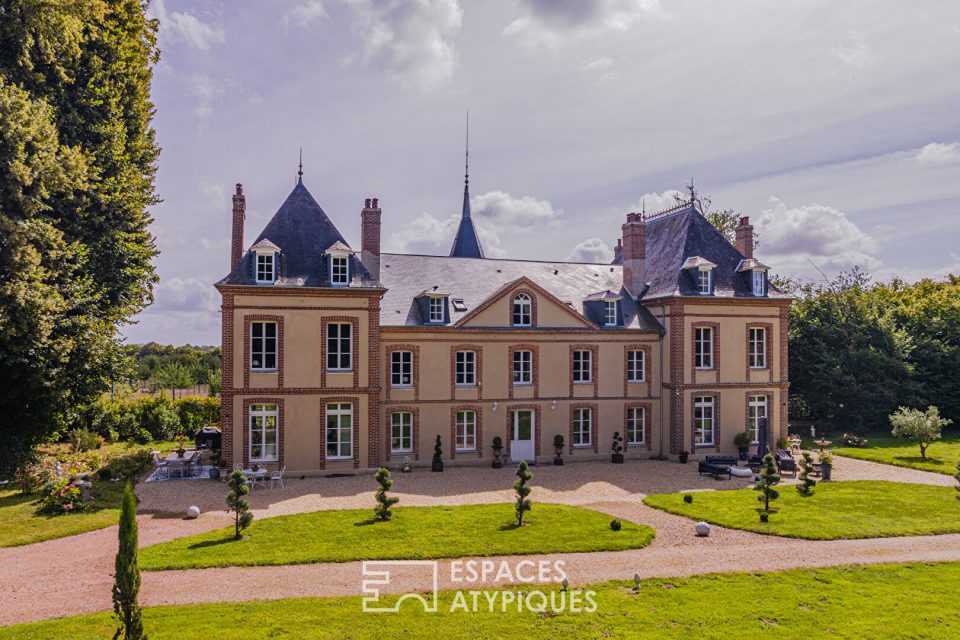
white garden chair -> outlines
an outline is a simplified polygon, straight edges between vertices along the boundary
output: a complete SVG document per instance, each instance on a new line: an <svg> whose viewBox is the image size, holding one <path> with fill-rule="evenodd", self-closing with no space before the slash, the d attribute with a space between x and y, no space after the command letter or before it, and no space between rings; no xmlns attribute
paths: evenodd
<svg viewBox="0 0 960 640"><path fill-rule="evenodd" d="M280 488L282 489L284 488L283 479L285 472L286 465L282 465L278 471L273 471L270 476L270 489L273 489L275 483L279 482Z"/></svg>

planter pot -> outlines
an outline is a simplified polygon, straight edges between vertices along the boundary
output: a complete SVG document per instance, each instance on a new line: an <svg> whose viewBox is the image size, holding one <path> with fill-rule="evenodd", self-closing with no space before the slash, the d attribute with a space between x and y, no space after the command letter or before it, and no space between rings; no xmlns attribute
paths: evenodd
<svg viewBox="0 0 960 640"><path fill-rule="evenodd" d="M621 453L614 453L616 454L612 454L612 463L617 464L623 464L624 462L624 455Z"/></svg>
<svg viewBox="0 0 960 640"><path fill-rule="evenodd" d="M209 478L213 480L217 480L220 476L220 472L219 468L215 467L212 467L209 471Z"/></svg>
<svg viewBox="0 0 960 640"><path fill-rule="evenodd" d="M822 481L831 481L832 468L832 464L821 464Z"/></svg>
<svg viewBox="0 0 960 640"><path fill-rule="evenodd" d="M502 448L498 448L493 450L494 458L492 464L492 468L502 468L503 464L501 458Z"/></svg>
<svg viewBox="0 0 960 640"><path fill-rule="evenodd" d="M688 462L688 458L689 454L685 453L678 454L679 462L685 464Z"/></svg>
<svg viewBox="0 0 960 640"><path fill-rule="evenodd" d="M442 461L433 461L432 464L431 470L434 472L441 472L444 470L444 466Z"/></svg>
<svg viewBox="0 0 960 640"><path fill-rule="evenodd" d="M555 447L555 458L553 462L554 466L563 466L564 462L562 456L563 451L563 447Z"/></svg>

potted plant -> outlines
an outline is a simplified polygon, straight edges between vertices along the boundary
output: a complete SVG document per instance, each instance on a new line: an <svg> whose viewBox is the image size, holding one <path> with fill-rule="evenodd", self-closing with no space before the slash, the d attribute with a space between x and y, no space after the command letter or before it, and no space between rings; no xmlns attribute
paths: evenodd
<svg viewBox="0 0 960 640"><path fill-rule="evenodd" d="M690 452L686 450L682 450L678 455L679 462L685 464L688 462L688 458L690 454Z"/></svg>
<svg viewBox="0 0 960 640"><path fill-rule="evenodd" d="M211 466L208 473L211 480L215 480L219 479L220 475L220 454L219 450L213 450L213 454L211 462Z"/></svg>
<svg viewBox="0 0 960 640"><path fill-rule="evenodd" d="M492 468L502 468L503 464L501 457L503 446L502 440L499 436L495 436L492 441L492 449L494 456L492 464Z"/></svg>
<svg viewBox="0 0 960 640"><path fill-rule="evenodd" d="M186 438L182 432L180 432L177 439L179 445L176 451L178 457L183 458L185 454L185 448L184 446Z"/></svg>
<svg viewBox="0 0 960 640"><path fill-rule="evenodd" d="M623 464L624 460L623 452L624 448L622 443L623 441L622 437L618 431L613 434L612 453L612 463L617 464Z"/></svg>
<svg viewBox="0 0 960 640"><path fill-rule="evenodd" d="M434 452L432 462L432 472L442 472L444 468L442 456L441 436L438 434L436 438Z"/></svg>
<svg viewBox="0 0 960 640"><path fill-rule="evenodd" d="M826 450L821 450L819 454L819 461L821 469L822 479L824 481L831 481L832 467L834 460L834 455L832 451Z"/></svg>
<svg viewBox="0 0 960 640"><path fill-rule="evenodd" d="M738 450L740 460L744 461L748 460L749 448L752 440L750 434L746 431L737 433L734 437L734 443Z"/></svg>
<svg viewBox="0 0 960 640"><path fill-rule="evenodd" d="M560 434L556 434L553 443L556 455L553 464L556 466L563 466L564 462L562 456L565 444L563 436Z"/></svg>
<svg viewBox="0 0 960 640"><path fill-rule="evenodd" d="M790 444L789 439L785 436L780 436L776 441L776 450L790 450Z"/></svg>

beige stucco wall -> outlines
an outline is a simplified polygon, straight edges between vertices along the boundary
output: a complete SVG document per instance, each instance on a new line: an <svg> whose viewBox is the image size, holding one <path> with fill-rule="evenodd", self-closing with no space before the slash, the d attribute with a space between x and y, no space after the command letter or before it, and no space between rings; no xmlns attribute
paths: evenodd
<svg viewBox="0 0 960 640"><path fill-rule="evenodd" d="M527 287L520 285L503 293L489 306L468 320L463 326L478 327L501 327L508 326L512 321L512 304L515 294L522 291L536 299L536 324L541 327L580 328L590 326L585 320L569 313L563 306L544 296L532 291Z"/></svg>

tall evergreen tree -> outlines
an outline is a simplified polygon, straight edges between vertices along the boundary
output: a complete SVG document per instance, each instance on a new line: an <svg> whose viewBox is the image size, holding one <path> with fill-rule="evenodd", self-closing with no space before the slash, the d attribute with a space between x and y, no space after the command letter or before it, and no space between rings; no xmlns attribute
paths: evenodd
<svg viewBox="0 0 960 640"><path fill-rule="evenodd" d="M147 640L143 627L140 607L138 603L138 595L141 581L138 563L138 527L136 517L137 503L132 483L128 481L123 495L119 525L119 546L115 561L115 581L113 589L113 601L114 611L120 624L114 635L114 640Z"/></svg>
<svg viewBox="0 0 960 640"><path fill-rule="evenodd" d="M156 253L147 209L158 201L153 187L158 149L150 123L155 109L149 99L152 65L157 61L156 22L144 17L145 4L135 0L1 0L0 5L0 179L0 377L5 383L0 399L0 476L7 475L27 456L34 445L50 435L67 412L105 389L121 356L116 328L150 303L156 276L150 261Z"/></svg>

